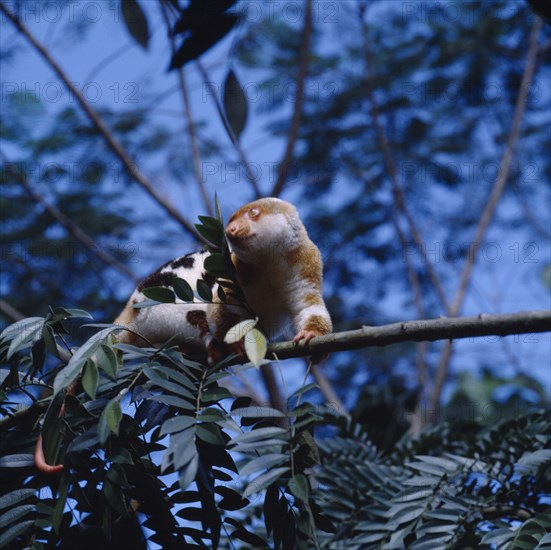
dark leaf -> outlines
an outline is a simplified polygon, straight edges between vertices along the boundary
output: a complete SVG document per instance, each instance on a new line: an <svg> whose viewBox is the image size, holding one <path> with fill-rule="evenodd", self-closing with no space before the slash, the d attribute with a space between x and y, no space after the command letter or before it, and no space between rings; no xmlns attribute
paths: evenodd
<svg viewBox="0 0 551 550"><path fill-rule="evenodd" d="M224 235L216 228L215 228L201 224L195 224L195 226L198 231L207 241L213 245L218 249L221 248Z"/></svg>
<svg viewBox="0 0 551 550"><path fill-rule="evenodd" d="M204 20L182 24L178 22L175 27L175 32L180 32L187 30L188 32L182 44L172 57L169 70L181 67L190 61L196 59L223 38L234 27L238 20L237 15L229 13L222 13L216 17L212 17ZM207 6L213 6L212 2L204 5Z"/></svg>
<svg viewBox="0 0 551 550"><path fill-rule="evenodd" d="M272 531L273 526L277 520L276 516L278 507L279 497L279 488L277 483L273 483L267 488L265 496L263 509L264 511L264 518L266 530L269 536Z"/></svg>
<svg viewBox="0 0 551 550"><path fill-rule="evenodd" d="M225 78L223 97L224 111L229 126L235 138L239 140L240 136L244 129L247 121L248 111L248 107L247 100L238 80L233 70L230 70Z"/></svg>
<svg viewBox="0 0 551 550"><path fill-rule="evenodd" d="M148 23L144 13L141 8L137 0L121 0L121 11L124 22L130 34L141 47L147 50L149 41L149 34Z"/></svg>
<svg viewBox="0 0 551 550"><path fill-rule="evenodd" d="M13 454L0 457L0 467L5 468L19 468L23 467L34 466L34 459L32 454Z"/></svg>
<svg viewBox="0 0 551 550"><path fill-rule="evenodd" d="M214 253L205 258L204 266L208 273L217 276L229 276L228 265L227 267L226 259L223 254L219 253Z"/></svg>
<svg viewBox="0 0 551 550"><path fill-rule="evenodd" d="M172 286L176 295L180 299L185 302L192 302L194 299L194 295L193 290L188 282L183 279L177 277L172 280Z"/></svg>
<svg viewBox="0 0 551 550"><path fill-rule="evenodd" d="M205 423L197 425L196 433L197 437L209 444L216 446L223 446L225 443L225 441L221 434L220 428L216 425L211 423L207 424Z"/></svg>
<svg viewBox="0 0 551 550"><path fill-rule="evenodd" d="M111 379L116 380L119 365L119 361L115 352L110 346L103 344L97 349L96 354L96 363Z"/></svg>
<svg viewBox="0 0 551 550"><path fill-rule="evenodd" d="M165 287L151 287L142 290L143 294L148 298L155 301L163 303L175 303L175 295L173 291L169 288Z"/></svg>
<svg viewBox="0 0 551 550"><path fill-rule="evenodd" d="M45 342L43 338L41 338L34 343L31 350L32 358L33 369L41 373L45 358L45 350L46 346Z"/></svg>
<svg viewBox="0 0 551 550"><path fill-rule="evenodd" d="M218 504L220 508L224 510L231 511L242 509L250 503L248 499L244 499L239 493L228 487L218 486L216 489L216 493L222 496L222 500Z"/></svg>
<svg viewBox="0 0 551 550"><path fill-rule="evenodd" d="M117 397L108 402L101 415L98 425L98 436L101 444L104 444L111 432L118 434L120 422L122 418L122 413L119 398Z"/></svg>
<svg viewBox="0 0 551 550"><path fill-rule="evenodd" d="M199 461L199 457L198 453L195 453L192 458L185 467L180 471L179 480L180 489L184 490L194 481L198 470Z"/></svg>
<svg viewBox="0 0 551 550"><path fill-rule="evenodd" d="M0 496L0 510L14 505L32 498L36 497L36 489L18 489L9 493Z"/></svg>
<svg viewBox="0 0 551 550"><path fill-rule="evenodd" d="M88 360L85 365L83 369L81 381L84 390L91 399L95 399L96 392L98 384L99 378L98 370L93 360Z"/></svg>
<svg viewBox="0 0 551 550"><path fill-rule="evenodd" d="M211 287L202 279L198 279L196 285L197 283L197 292L200 298L206 302L212 302L213 296Z"/></svg>

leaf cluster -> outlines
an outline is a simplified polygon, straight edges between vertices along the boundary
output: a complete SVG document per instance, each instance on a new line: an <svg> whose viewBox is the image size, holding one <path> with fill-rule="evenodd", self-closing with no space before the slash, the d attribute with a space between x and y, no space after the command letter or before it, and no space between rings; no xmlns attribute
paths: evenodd
<svg viewBox="0 0 551 550"><path fill-rule="evenodd" d="M189 359L174 348L143 348L115 342L116 326L104 326L79 348L70 348L63 333L63 324L74 317L88 317L87 312L58 308L47 317L26 319L8 327L0 336L3 361L1 387L0 524L7 527L0 540L6 548L44 548L60 540L62 547L71 547L86 538L109 549L129 539L136 549L153 542L165 548L315 548L451 548L463 546L510 548L547 548L550 532L549 511L551 417L548 412L527 412L488 427L473 420L468 427L446 422L423 431L417 438L406 436L382 453L370 440L361 424L303 400L305 394L317 387L310 383L288 398L286 412L253 404L249 398L235 397L222 384L232 374L224 362L211 367ZM60 474L47 476L35 468L32 454L40 432L47 463L65 465ZM315 438L315 427L333 428L333 435ZM51 358L58 364L47 369Z"/></svg>
<svg viewBox="0 0 551 550"><path fill-rule="evenodd" d="M141 536L139 548L146 544L142 529L149 530L148 540L167 548L180 547L184 540L186 548L217 548L222 537L267 548L271 539L275 548L293 548L297 539L303 548L316 534L316 526L328 524L314 500L306 471L318 462L317 446L310 432L320 419L312 405L300 402L302 393L291 396L287 414L271 408L253 406L250 399L235 397L219 382L231 375L224 362L211 367L191 360L173 348L144 348L118 343L111 337L119 328L115 326L103 327L82 346L59 353L63 338L56 328L64 319L85 314L76 310L56 310L48 319L34 318L11 325L1 335L3 356L14 365L2 382L2 440L0 471L7 511L0 518L12 526L1 542L15 547L23 541L32 548L43 548L60 539L65 544L93 531L96 543L112 545L129 526ZM35 470L32 452L40 432L47 463L65 465L60 475L52 478ZM248 507L255 494L265 499L266 519L260 533L239 512ZM39 341L49 353L56 353L61 363L44 373L31 359ZM34 396L33 385L39 385L41 396ZM43 335L52 333L47 343Z"/></svg>

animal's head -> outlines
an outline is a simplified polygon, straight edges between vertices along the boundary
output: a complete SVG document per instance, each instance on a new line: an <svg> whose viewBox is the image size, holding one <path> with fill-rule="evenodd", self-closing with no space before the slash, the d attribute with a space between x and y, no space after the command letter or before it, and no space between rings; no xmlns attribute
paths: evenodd
<svg viewBox="0 0 551 550"><path fill-rule="evenodd" d="M225 230L231 249L241 260L258 262L268 258L274 258L298 247L306 235L304 227L294 206L288 202L275 198L262 198L243 206L233 213L229 220Z"/></svg>

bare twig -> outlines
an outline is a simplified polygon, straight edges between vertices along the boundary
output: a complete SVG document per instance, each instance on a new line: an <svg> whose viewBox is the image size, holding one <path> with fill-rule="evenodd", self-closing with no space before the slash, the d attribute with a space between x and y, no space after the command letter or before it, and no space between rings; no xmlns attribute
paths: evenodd
<svg viewBox="0 0 551 550"><path fill-rule="evenodd" d="M4 167L14 178L14 179L31 197L35 201L39 204L73 236L76 240L80 242L99 259L104 263L130 278L134 283L138 283L138 279L129 268L120 262L112 255L108 252L102 249L91 237L56 206L52 204L44 197L32 188L28 181L26 174L17 169L15 165L7 160L1 151L0 156L5 163Z"/></svg>
<svg viewBox="0 0 551 550"><path fill-rule="evenodd" d="M415 361L419 387L419 398L414 413L411 418L411 432L415 434L419 432L422 426L421 409L426 389L427 379L427 374L426 355L428 346L426 342L421 342L416 345L416 356ZM426 314L422 299L421 284L417 273L414 268L408 255L406 253L405 260L407 273L414 300L415 305L419 319L426 318ZM399 221L395 215L391 215L391 219L403 250L405 250L407 246L406 238L400 226Z"/></svg>
<svg viewBox="0 0 551 550"><path fill-rule="evenodd" d="M12 415L6 416L0 419L0 430L4 431L25 421L30 417L39 417L41 413L47 409L49 405L49 398L44 400L34 402L29 406L15 411Z"/></svg>
<svg viewBox="0 0 551 550"><path fill-rule="evenodd" d="M268 358L275 354L280 359L305 356L370 347L381 346L405 342L420 342L488 336L547 332L551 331L551 310L534 310L507 314L481 314L476 317L462 317L407 321L376 327L364 327L360 329L331 334L314 338L307 346L298 346L292 342L273 343L268 346Z"/></svg>
<svg viewBox="0 0 551 550"><path fill-rule="evenodd" d="M226 128L229 129L229 137L234 147L245 170L246 175L253 188L255 197L258 198L262 196L260 189L258 185L258 181L256 176L251 169L245 153L238 139L233 134L228 124L220 101L216 93L211 94L214 100L215 106L221 120ZM201 75L205 86L211 86L212 82L206 69L200 61L201 60L196 60L196 65Z"/></svg>
<svg viewBox="0 0 551 550"><path fill-rule="evenodd" d="M365 79L368 99L371 105L371 113L378 141L391 182L394 206L397 212L401 212L404 217L415 244L420 253L430 280L442 307L449 313L449 304L445 295L442 283L427 255L421 234L407 205L406 197L399 181L398 172L394 156L381 119L379 107L374 93L371 74L372 60L368 37L367 26L364 21L362 6L358 11L362 31L366 68ZM416 346L416 366L420 390L419 403L413 416L411 428L414 433L418 432L421 426L420 417L420 408L426 388L426 358L427 347L426 343L421 343ZM419 277L414 268L408 255L405 255L407 273L419 319L425 317L425 309L422 302L422 295ZM392 214L391 219L403 250L407 249L407 240L400 226L400 222L396 214Z"/></svg>
<svg viewBox="0 0 551 550"><path fill-rule="evenodd" d="M368 38L367 26L363 18L362 12L360 9L359 17L362 30L365 60L366 60L365 77L367 96L371 105L371 113L379 145L381 149L386 167L391 183L395 207L402 213L406 220L414 242L420 253L429 277L439 300L445 311L450 315L450 308L440 279L426 253L423 238L408 207L405 195L399 181L398 170L392 152L381 118L379 107L374 94L371 73L372 61Z"/></svg>
<svg viewBox="0 0 551 550"><path fill-rule="evenodd" d="M311 373L326 401L331 407L334 410L343 415L348 414L342 402L323 371L321 369L319 365L313 365L311 369Z"/></svg>
<svg viewBox="0 0 551 550"><path fill-rule="evenodd" d="M153 185L138 169L122 145L113 135L97 112L93 110L63 70L46 49L30 32L17 16L8 10L4 4L0 2L0 9L55 72L84 111L107 145L120 160L129 176L137 183L176 221L192 236L201 243L205 241L196 230L192 223L185 218L157 191Z"/></svg>
<svg viewBox="0 0 551 550"><path fill-rule="evenodd" d="M542 19L536 16L532 30L525 68L517 97L510 135L500 165L499 174L490 193L486 206L483 211L465 262L461 275L459 285L452 304L450 314L452 316L458 315L461 310L469 283L476 258L486 232L494 215L498 203L505 189L515 148L520 132L522 119L526 108L528 95L535 70L538 51L538 36L542 27ZM435 375L435 381L430 401L430 405L433 410L439 402L442 389L446 379L449 368L449 363L452 354L451 342L447 342L441 354Z"/></svg>
<svg viewBox="0 0 551 550"><path fill-rule="evenodd" d="M299 129L302 117L302 113L304 100L304 87L305 81L308 71L310 52L310 47L313 24L312 23L312 0L307 0L305 8L303 30L302 28L298 71L296 81L296 92L293 112L288 135L286 147L281 161L278 166L277 179L271 192L271 196L278 197L281 193L286 182L293 158L295 144L298 138Z"/></svg>
<svg viewBox="0 0 551 550"><path fill-rule="evenodd" d="M198 142L195 124L193 120L190 100L183 67L179 67L177 71L179 85L182 98L184 111L191 148L191 154L193 170L205 208L210 216L214 215L210 199L207 193L203 176L201 164L201 155ZM161 1L161 10L165 20L171 47L173 57L176 52L175 36L171 31L171 27L167 5Z"/></svg>
<svg viewBox="0 0 551 550"><path fill-rule="evenodd" d="M263 379L268 395L271 406L281 411L286 411L286 403L278 383L273 364L265 364L260 369L260 373Z"/></svg>
<svg viewBox="0 0 551 550"><path fill-rule="evenodd" d="M492 189L485 208L482 214L461 275L460 283L452 304L451 311L452 315L457 315L461 309L477 254L487 229L494 215L498 203L502 195L506 185L515 148L520 132L522 119L525 111L528 96L535 69L538 47L537 39L542 26L542 20L536 16L530 38L530 44L525 67L516 103L511 130L505 151L500 165L499 174Z"/></svg>
<svg viewBox="0 0 551 550"><path fill-rule="evenodd" d="M6 317L15 322L21 320L25 318L25 315L24 315L10 304L4 300L0 298L0 313L4 314Z"/></svg>

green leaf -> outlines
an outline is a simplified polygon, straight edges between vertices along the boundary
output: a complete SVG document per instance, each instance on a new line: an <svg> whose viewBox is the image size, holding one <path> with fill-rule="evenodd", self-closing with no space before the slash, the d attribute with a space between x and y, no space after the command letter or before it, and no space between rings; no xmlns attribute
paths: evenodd
<svg viewBox="0 0 551 550"><path fill-rule="evenodd" d="M97 425L94 425L86 431L72 440L67 449L66 453L74 452L78 452L86 449L90 449L99 443L98 431L97 430Z"/></svg>
<svg viewBox="0 0 551 550"><path fill-rule="evenodd" d="M134 309L143 309L159 305L160 302L155 300L143 300L143 301L133 304L132 307Z"/></svg>
<svg viewBox="0 0 551 550"><path fill-rule="evenodd" d="M149 34L148 23L144 13L136 0L121 0L121 9L123 20L131 36L143 49L148 50Z"/></svg>
<svg viewBox="0 0 551 550"><path fill-rule="evenodd" d="M247 100L234 71L230 69L226 77L224 85L223 98L224 111L228 124L236 139L239 140L240 136L246 125L248 114L248 105Z"/></svg>
<svg viewBox="0 0 551 550"><path fill-rule="evenodd" d="M199 462L199 456L196 451L192 458L187 465L187 466L180 471L179 480L180 489L184 490L194 481L197 474Z"/></svg>
<svg viewBox="0 0 551 550"><path fill-rule="evenodd" d="M69 475L64 472L61 477L59 482L57 499L54 508L52 515L52 526L56 534L59 535L61 523L66 504L68 494L69 484Z"/></svg>
<svg viewBox="0 0 551 550"><path fill-rule="evenodd" d="M116 480L116 475L111 475L113 471L113 467L108 473L103 484L103 493L111 508L116 511L122 516L128 516L128 511L124 495L120 486L120 480Z"/></svg>
<svg viewBox="0 0 551 550"><path fill-rule="evenodd" d="M200 414L199 419L204 422L220 422L226 420L226 414L219 409L213 407L209 407L204 409Z"/></svg>
<svg viewBox="0 0 551 550"><path fill-rule="evenodd" d="M515 466L515 470L522 475L535 475L541 465L551 462L551 450L547 449L539 449L539 450L524 453L522 457L518 460Z"/></svg>
<svg viewBox="0 0 551 550"><path fill-rule="evenodd" d="M227 267L226 259L224 255L220 253L213 253L206 257L204 262L204 266L207 272L215 276L220 277L229 276L228 265Z"/></svg>
<svg viewBox="0 0 551 550"><path fill-rule="evenodd" d="M162 303L175 303L175 294L170 288L164 287L150 287L142 290L142 292L145 296L151 300Z"/></svg>
<svg viewBox="0 0 551 550"><path fill-rule="evenodd" d="M270 535L275 522L278 520L277 515L277 511L279 499L279 489L277 483L274 483L267 488L265 495L263 508L265 525L267 534Z"/></svg>
<svg viewBox="0 0 551 550"><path fill-rule="evenodd" d="M176 432L179 432L187 429L195 425L196 421L195 417L187 416L177 416L172 418L167 419L163 424L161 429L160 436L162 436Z"/></svg>
<svg viewBox="0 0 551 550"><path fill-rule="evenodd" d="M389 524L391 526L396 526L404 524L416 519L423 513L424 509L424 502L419 504L415 505L400 506L400 509L396 511L396 513L392 514ZM391 512L394 508L394 505L390 510Z"/></svg>
<svg viewBox="0 0 551 550"><path fill-rule="evenodd" d="M177 297L181 300L185 302L193 302L194 298L193 290L189 283L185 280L179 277L175 277L172 282L172 286Z"/></svg>
<svg viewBox="0 0 551 550"><path fill-rule="evenodd" d="M292 477L289 481L288 486L293 495L304 503L308 503L309 497L309 487L307 479L304 475L299 474Z"/></svg>
<svg viewBox="0 0 551 550"><path fill-rule="evenodd" d="M256 458L246 463L240 470L240 475L245 476L256 472L265 469L269 469L275 466L280 464L289 458L287 455L279 453L270 453Z"/></svg>
<svg viewBox="0 0 551 550"><path fill-rule="evenodd" d="M181 398L171 395L161 395L157 396L147 397L148 400L155 401L179 408L185 410L195 411L195 405Z"/></svg>
<svg viewBox="0 0 551 550"><path fill-rule="evenodd" d="M483 544L495 544L499 547L509 542L515 536L515 532L511 529L496 529L485 534L480 542Z"/></svg>
<svg viewBox="0 0 551 550"><path fill-rule="evenodd" d="M230 412L232 417L249 418L279 418L286 417L285 413L277 409L269 407L255 406L250 406L248 407L235 409Z"/></svg>
<svg viewBox="0 0 551 550"><path fill-rule="evenodd" d="M108 402L101 415L98 425L98 436L101 444L105 443L111 432L112 432L118 435L120 422L122 418L122 413L118 395L117 397Z"/></svg>
<svg viewBox="0 0 551 550"><path fill-rule="evenodd" d="M207 226L200 224L195 224L195 227L197 230L206 240L217 248L221 248L223 239L224 238L217 229Z"/></svg>
<svg viewBox="0 0 551 550"><path fill-rule="evenodd" d="M0 528L4 528L9 525L17 522L28 514L35 511L35 504L27 504L12 508L0 516Z"/></svg>
<svg viewBox="0 0 551 550"><path fill-rule="evenodd" d="M8 493L0 496L0 510L14 505L18 503L30 499L28 498L36 497L36 489L18 489Z"/></svg>
<svg viewBox="0 0 551 550"><path fill-rule="evenodd" d="M185 387L176 382L173 382L167 379L155 369L147 367L143 370L151 382L151 383L158 387L163 389L172 394L194 400L196 397Z"/></svg>
<svg viewBox="0 0 551 550"><path fill-rule="evenodd" d="M283 436L286 440L288 435L288 430L278 427L266 427L253 430L239 435L232 439L228 444L229 445L239 444L247 442L260 441L264 439L272 438L278 436Z"/></svg>
<svg viewBox="0 0 551 550"><path fill-rule="evenodd" d="M112 380L116 380L117 376L117 372L119 367L119 360L114 350L108 345L103 344L96 350L96 362L97 366L101 368Z"/></svg>
<svg viewBox="0 0 551 550"><path fill-rule="evenodd" d="M224 233L224 229L223 225L221 221L215 218L208 216L198 216L198 218L203 225L209 228L219 232L220 236L220 240L222 240Z"/></svg>
<svg viewBox="0 0 551 550"><path fill-rule="evenodd" d="M198 424L196 428L196 433L197 437L209 444L217 446L224 446L225 444L224 438L222 436L219 428L215 424L209 423L203 424Z"/></svg>
<svg viewBox="0 0 551 550"><path fill-rule="evenodd" d="M289 398L288 401L290 401L294 398L302 395L313 389L318 389L319 387L320 386L316 383L310 383L295 391Z"/></svg>
<svg viewBox="0 0 551 550"><path fill-rule="evenodd" d="M197 291L198 294L201 299L206 302L212 302L213 298L212 290L208 283L202 279L198 279L196 283Z"/></svg>
<svg viewBox="0 0 551 550"><path fill-rule="evenodd" d="M174 458L173 461L175 470L179 471L194 458L198 454L195 443L195 436L193 430L187 430L189 431L179 432L171 437L171 443L170 447L174 454Z"/></svg>
<svg viewBox="0 0 551 550"><path fill-rule="evenodd" d="M27 347L31 347L37 340L41 338L45 320L41 317L30 317L17 322L4 329L0 335L0 341L11 341L7 354L7 358L10 359L12 355L18 351Z"/></svg>
<svg viewBox="0 0 551 550"><path fill-rule="evenodd" d="M233 490L228 487L222 486L217 486L215 489L216 493L221 495L224 498L217 504L222 509L228 511L233 511L241 509L251 503L247 500L249 499L244 499L238 492Z"/></svg>
<svg viewBox="0 0 551 550"><path fill-rule="evenodd" d="M91 359L97 349L113 331L119 330L117 326L111 326L100 331L94 335L77 350L71 358L67 366L58 373L54 381L54 395L71 384L79 375L82 368L88 359Z"/></svg>
<svg viewBox="0 0 551 550"><path fill-rule="evenodd" d="M89 395L91 399L95 399L96 392L98 384L99 378L98 370L93 360L88 360L84 366L81 380L83 388L87 395Z"/></svg>
<svg viewBox="0 0 551 550"><path fill-rule="evenodd" d="M0 457L0 467L7 468L18 468L23 467L34 466L34 458L32 454L13 454Z"/></svg>
<svg viewBox="0 0 551 550"><path fill-rule="evenodd" d="M267 472L259 476L254 480L248 484L243 493L243 498L247 498L251 495L262 491L269 485L278 480L285 474L290 471L290 467L281 467Z"/></svg>
<svg viewBox="0 0 551 550"><path fill-rule="evenodd" d="M70 316L71 317L82 318L86 318L93 319L93 317L90 313L86 311L81 309L72 308L68 308L65 310Z"/></svg>
<svg viewBox="0 0 551 550"><path fill-rule="evenodd" d="M43 330L42 337L46 345L46 349L53 355L59 358L59 354L57 346L55 340L53 328L45 323Z"/></svg>
<svg viewBox="0 0 551 550"><path fill-rule="evenodd" d="M220 223L223 228L224 225L222 211L219 201L218 195L216 191L215 190L214 197L215 209L216 211L217 219Z"/></svg>
<svg viewBox="0 0 551 550"><path fill-rule="evenodd" d="M34 520L27 520L27 521L14 525L5 531L0 535L0 548L7 547L7 544L11 541L25 533L33 524L34 526Z"/></svg>

